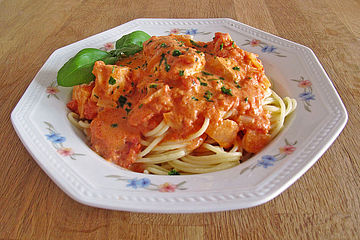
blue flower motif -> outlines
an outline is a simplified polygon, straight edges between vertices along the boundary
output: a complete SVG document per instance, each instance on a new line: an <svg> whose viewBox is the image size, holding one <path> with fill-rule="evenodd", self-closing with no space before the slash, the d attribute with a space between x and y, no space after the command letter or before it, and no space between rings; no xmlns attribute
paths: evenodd
<svg viewBox="0 0 360 240"><path fill-rule="evenodd" d="M308 101L311 100L315 100L315 95L314 95L310 92L304 92L300 94L299 93L299 97L303 99L302 100Z"/></svg>
<svg viewBox="0 0 360 240"><path fill-rule="evenodd" d="M137 178L133 178L135 179L130 179L126 181L130 184L125 185L128 187L131 187L135 189L137 189L138 185L138 181Z"/></svg>
<svg viewBox="0 0 360 240"><path fill-rule="evenodd" d="M66 138L61 136L52 142L57 143L62 143L66 141Z"/></svg>
<svg viewBox="0 0 360 240"><path fill-rule="evenodd" d="M264 166L262 167L266 168L270 166L272 166L275 164L273 164L276 160L276 158L274 156L270 155L265 155L261 157L263 158L262 159L258 161L258 165L260 166Z"/></svg>
<svg viewBox="0 0 360 240"><path fill-rule="evenodd" d="M197 29L188 29L187 31L186 29L186 34L189 35L196 35L197 33Z"/></svg>
<svg viewBox="0 0 360 240"><path fill-rule="evenodd" d="M263 157L262 155L262 160L268 162L275 162L276 160L276 158L274 156L270 155L264 155Z"/></svg>
<svg viewBox="0 0 360 240"><path fill-rule="evenodd" d="M137 185L142 188L144 188L150 185L151 183L150 179L146 178L141 178L143 179L139 179L137 182Z"/></svg>
<svg viewBox="0 0 360 240"><path fill-rule="evenodd" d="M52 134L48 134L44 135L48 138L47 139L54 143L61 143L65 142L66 138L61 136L57 133L50 133Z"/></svg>
<svg viewBox="0 0 360 240"><path fill-rule="evenodd" d="M262 48L262 52L267 52L272 53L276 48L273 46L269 46L267 45Z"/></svg>
<svg viewBox="0 0 360 240"><path fill-rule="evenodd" d="M270 166L273 166L274 164L273 163L269 161L265 161L261 160L262 161L258 161L258 165L260 166L264 166L262 167L266 168Z"/></svg>

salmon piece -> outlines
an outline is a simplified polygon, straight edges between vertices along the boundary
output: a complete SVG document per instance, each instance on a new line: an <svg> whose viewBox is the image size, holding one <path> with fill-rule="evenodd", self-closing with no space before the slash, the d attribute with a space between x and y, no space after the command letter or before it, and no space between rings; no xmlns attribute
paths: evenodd
<svg viewBox="0 0 360 240"><path fill-rule="evenodd" d="M206 132L209 136L213 139L222 147L227 148L232 146L236 139L239 129L238 124L234 121L226 119L226 120L219 121L215 124L210 124Z"/></svg>
<svg viewBox="0 0 360 240"><path fill-rule="evenodd" d="M227 81L236 82L244 78L246 74L246 70L240 66L239 65L235 60L227 58L218 57L214 57L208 54L206 54L206 68L213 73L214 73L220 76L223 76Z"/></svg>
<svg viewBox="0 0 360 240"><path fill-rule="evenodd" d="M271 136L268 134L263 133L255 130L247 130L242 140L242 144L244 149L248 152L252 153L256 153L258 152L266 146L271 139Z"/></svg>
<svg viewBox="0 0 360 240"><path fill-rule="evenodd" d="M137 126L145 124L149 124L149 120L170 110L173 106L173 104L171 96L170 89L168 85L164 85L161 89L159 89L152 93L148 94L148 96L141 100L138 105L134 107L134 109L130 112L128 120L131 126Z"/></svg>
<svg viewBox="0 0 360 240"><path fill-rule="evenodd" d="M148 60L147 65L147 70L152 73L157 77L163 79L177 79L181 76L186 77L200 72L204 69L205 63L205 55L194 48L188 47L182 42L178 40L172 36L163 36L161 37L151 37L148 41L144 43L144 48L143 52L145 56Z"/></svg>
<svg viewBox="0 0 360 240"><path fill-rule="evenodd" d="M92 82L88 84L77 85L73 87L72 98L72 99L67 105L68 108L79 115L80 119L85 119L83 118L90 120L94 118L97 114L98 109L95 102L94 102L90 99L94 86L94 82Z"/></svg>
<svg viewBox="0 0 360 240"><path fill-rule="evenodd" d="M130 68L113 65L107 65L102 61L98 61L94 63L93 73L96 77L95 82L95 86L92 93L91 99L96 102L99 107L117 107L117 102L121 94L127 93L132 90L131 77L131 73Z"/></svg>

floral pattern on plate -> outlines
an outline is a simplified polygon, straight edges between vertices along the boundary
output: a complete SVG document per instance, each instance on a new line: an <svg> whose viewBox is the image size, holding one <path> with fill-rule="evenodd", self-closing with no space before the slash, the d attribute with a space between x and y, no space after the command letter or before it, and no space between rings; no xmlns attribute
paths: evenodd
<svg viewBox="0 0 360 240"><path fill-rule="evenodd" d="M173 34L180 35L178 34L194 35L192 36L199 35L207 35L212 34L212 32L198 31L199 30L195 28L187 29L178 28L174 28L169 31L165 31L165 33L169 34Z"/></svg>
<svg viewBox="0 0 360 240"><path fill-rule="evenodd" d="M69 157L73 160L76 160L76 156L84 156L84 154L76 153L74 152L72 148L66 147L62 144L66 141L66 138L56 131L53 125L48 122L44 121L44 123L47 125L46 129L50 132L47 134L45 134L46 138L50 141L56 150L61 156L65 157Z"/></svg>
<svg viewBox="0 0 360 240"><path fill-rule="evenodd" d="M293 153L296 149L295 145L297 144L297 141L296 141L292 143L290 142L285 138L285 146L279 148L279 152L277 154L271 155L263 155L260 160L259 160L255 163L241 170L240 175L244 173L248 170L253 171L255 168L260 167L267 168L273 166L274 166L275 162L279 161L285 158L289 155Z"/></svg>
<svg viewBox="0 0 360 240"><path fill-rule="evenodd" d="M298 87L303 89L303 92L299 94L300 99L303 101L305 110L309 112L311 112L311 102L309 101L316 100L315 97L315 96L313 93L312 86L312 82L308 80L305 80L303 76L299 76L301 77L298 79L292 79L290 80L298 83Z"/></svg>
<svg viewBox="0 0 360 240"><path fill-rule="evenodd" d="M252 47L258 47L262 49L260 50L264 53L272 54L278 57L287 57L276 50L278 49L272 45L270 45L260 40L256 39L251 39L253 40L244 40L246 41L242 46L250 45Z"/></svg>
<svg viewBox="0 0 360 240"><path fill-rule="evenodd" d="M58 89L57 83L58 82L54 81L46 88L47 97L49 98L53 96L54 97L58 99L59 101L59 97L56 95L59 91L59 87Z"/></svg>
<svg viewBox="0 0 360 240"><path fill-rule="evenodd" d="M118 175L108 175L104 177L114 178L117 180L122 181L126 181L127 183L126 187L135 189L142 188L146 189L147 190L163 192L174 192L177 190L184 190L188 189L183 187L183 186L186 182L187 181L183 181L177 184L175 184L167 182L160 184L156 184L152 183L150 179L145 177L146 178L139 178L141 179L135 178L130 179L128 178L123 178L122 176Z"/></svg>
<svg viewBox="0 0 360 240"><path fill-rule="evenodd" d="M103 46L99 48L100 50L107 51L114 50L115 48L114 42L108 42L104 44L103 45Z"/></svg>

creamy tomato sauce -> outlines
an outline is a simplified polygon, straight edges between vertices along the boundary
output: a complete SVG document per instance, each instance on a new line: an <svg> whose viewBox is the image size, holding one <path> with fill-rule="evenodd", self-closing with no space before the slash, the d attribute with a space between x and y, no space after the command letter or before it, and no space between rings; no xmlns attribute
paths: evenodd
<svg viewBox="0 0 360 240"><path fill-rule="evenodd" d="M133 164L142 148L140 142L144 134L153 129L164 119L170 127L163 141L184 139L201 128L205 118L210 118L210 123L204 135L193 140L186 150L191 151L197 148L209 137L216 141L221 147L228 148L235 144L241 146L248 152L255 153L262 149L268 142L270 138L268 133L270 128L269 113L262 108L263 101L270 84L264 73L263 66L255 54L247 52L239 48L232 40L229 34L216 33L213 41L206 43L193 41L188 35L174 35L158 37L152 37L142 45L144 50L130 57L121 59L116 65L106 65L100 61L96 62L93 70L96 80L88 85L80 85L74 87L72 100L68 103L68 107L79 114L81 118L92 120L90 127L90 136L92 148L105 158L121 166L128 168L134 168L141 171L141 167Z"/></svg>

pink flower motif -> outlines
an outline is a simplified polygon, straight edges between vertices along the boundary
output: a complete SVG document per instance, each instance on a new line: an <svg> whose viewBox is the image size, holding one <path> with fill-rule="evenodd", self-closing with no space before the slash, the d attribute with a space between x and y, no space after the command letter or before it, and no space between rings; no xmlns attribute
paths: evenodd
<svg viewBox="0 0 360 240"><path fill-rule="evenodd" d="M114 44L111 42L107 42L109 43L105 43L104 46L104 47L106 51L111 50L114 48Z"/></svg>
<svg viewBox="0 0 360 240"><path fill-rule="evenodd" d="M176 189L176 185L171 184L166 182L167 183L165 183L161 185L159 185L159 191L162 192L174 192Z"/></svg>
<svg viewBox="0 0 360 240"><path fill-rule="evenodd" d="M251 39L250 45L254 47L259 45L260 44L260 40L254 39L252 41Z"/></svg>
<svg viewBox="0 0 360 240"><path fill-rule="evenodd" d="M49 86L48 88L47 86L46 92L49 94L54 95L59 92L59 89L57 87Z"/></svg>
<svg viewBox="0 0 360 240"><path fill-rule="evenodd" d="M60 148L62 149L58 149L57 152L61 155L67 157L65 156L70 156L74 154L73 150L70 148Z"/></svg>
<svg viewBox="0 0 360 240"><path fill-rule="evenodd" d="M286 145L286 146L279 148L281 154L282 153L288 155L292 154L296 149L297 148L291 145Z"/></svg>
<svg viewBox="0 0 360 240"><path fill-rule="evenodd" d="M303 80L299 82L298 87L305 88L309 87L313 84L308 80Z"/></svg>
<svg viewBox="0 0 360 240"><path fill-rule="evenodd" d="M176 28L170 30L170 34L179 34L180 32L180 30Z"/></svg>

